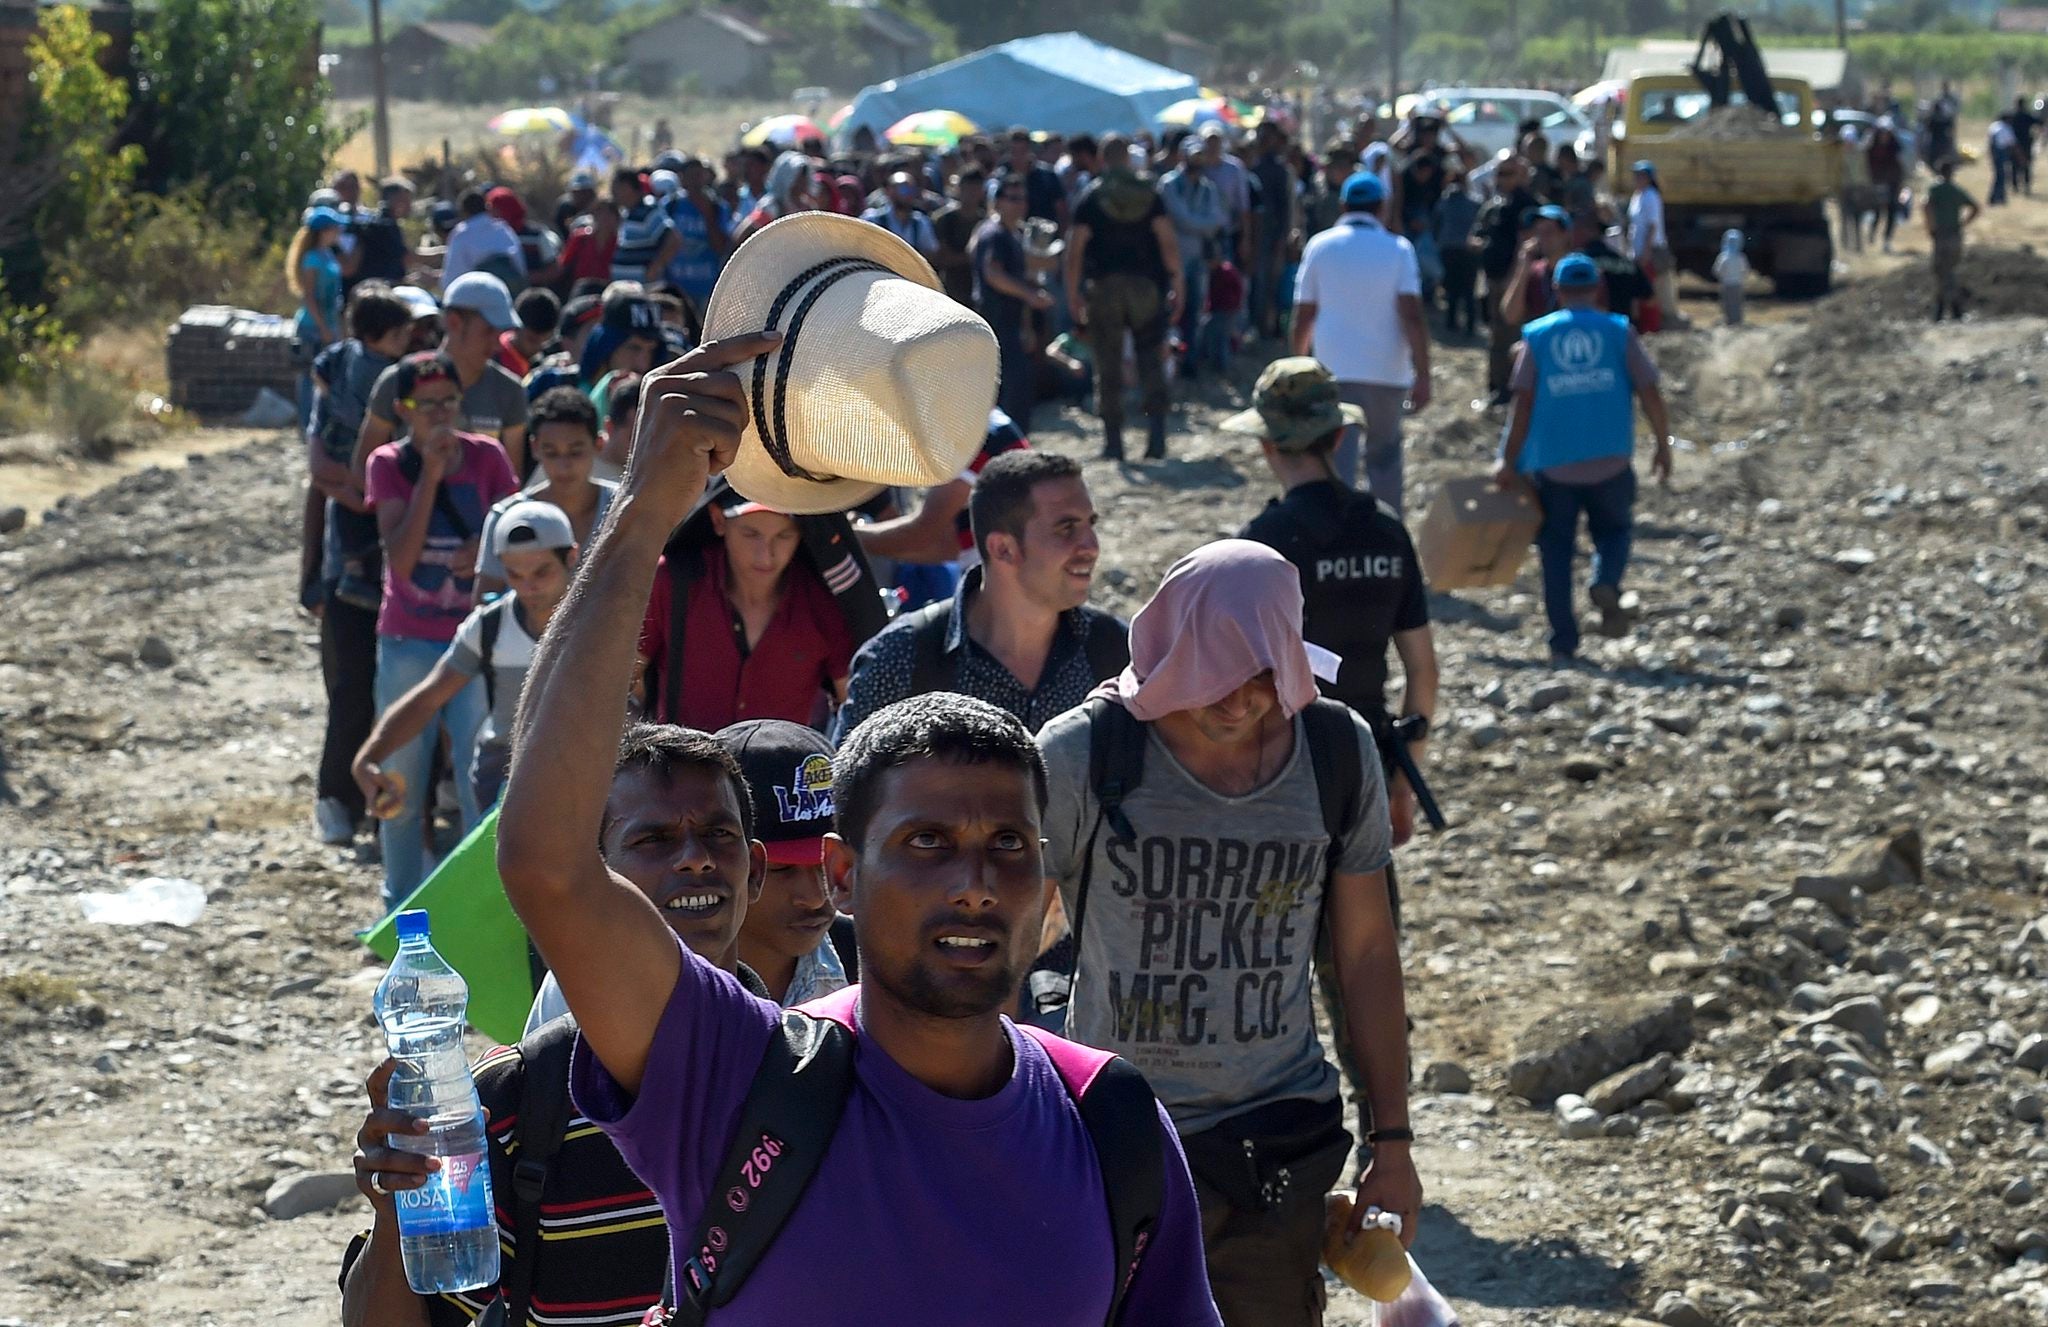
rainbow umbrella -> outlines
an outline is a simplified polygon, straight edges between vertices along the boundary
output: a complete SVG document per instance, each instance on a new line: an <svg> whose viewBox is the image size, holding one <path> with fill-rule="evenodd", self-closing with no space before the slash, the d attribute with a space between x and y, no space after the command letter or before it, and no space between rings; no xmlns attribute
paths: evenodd
<svg viewBox="0 0 2048 1327"><path fill-rule="evenodd" d="M1211 122L1232 125L1239 123L1240 114L1228 99L1196 97L1183 99L1166 107L1155 115L1154 122L1159 128L1183 128L1192 129Z"/></svg>
<svg viewBox="0 0 2048 1327"><path fill-rule="evenodd" d="M745 147L773 146L792 149L807 138L825 139L826 132L807 116L799 114L786 114L771 117L756 124L741 137L741 145Z"/></svg>
<svg viewBox="0 0 2048 1327"><path fill-rule="evenodd" d="M567 132L575 127L575 118L560 106L515 108L501 113L488 121L488 126L493 132L510 137Z"/></svg>
<svg viewBox="0 0 2048 1327"><path fill-rule="evenodd" d="M851 116L854 108L852 103L846 103L834 112L828 121L828 127L835 131L839 130Z"/></svg>
<svg viewBox="0 0 2048 1327"><path fill-rule="evenodd" d="M962 138L976 132L977 126L965 116L951 110L935 109L910 114L885 130L884 138L894 146L916 146L949 149L957 145Z"/></svg>

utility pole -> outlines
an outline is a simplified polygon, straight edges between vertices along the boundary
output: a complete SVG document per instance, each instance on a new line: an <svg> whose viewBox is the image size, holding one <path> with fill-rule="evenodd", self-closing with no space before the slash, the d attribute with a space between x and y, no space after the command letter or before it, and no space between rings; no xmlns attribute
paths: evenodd
<svg viewBox="0 0 2048 1327"><path fill-rule="evenodd" d="M1402 7L1401 0L1390 0L1389 47L1388 65L1389 81L1387 99L1390 106L1394 105L1401 92Z"/></svg>
<svg viewBox="0 0 2048 1327"><path fill-rule="evenodd" d="M373 81L373 133L376 176L380 181L391 176L392 168L382 16L382 0L369 0L371 39L370 53Z"/></svg>
<svg viewBox="0 0 2048 1327"><path fill-rule="evenodd" d="M1846 0L1835 0L1834 7L1836 31L1838 48L1846 50L1848 46Z"/></svg>

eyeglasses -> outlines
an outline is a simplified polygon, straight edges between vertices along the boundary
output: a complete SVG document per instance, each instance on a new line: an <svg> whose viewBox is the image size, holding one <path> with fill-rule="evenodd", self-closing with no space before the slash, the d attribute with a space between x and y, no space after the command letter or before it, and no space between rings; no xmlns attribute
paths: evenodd
<svg viewBox="0 0 2048 1327"><path fill-rule="evenodd" d="M452 411L459 406L461 397L454 395L431 398L405 398L400 403L410 410L424 412Z"/></svg>

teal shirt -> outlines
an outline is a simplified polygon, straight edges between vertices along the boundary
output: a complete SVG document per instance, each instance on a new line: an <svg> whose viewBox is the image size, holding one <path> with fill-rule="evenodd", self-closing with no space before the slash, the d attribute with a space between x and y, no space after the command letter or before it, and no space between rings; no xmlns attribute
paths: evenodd
<svg viewBox="0 0 2048 1327"><path fill-rule="evenodd" d="M310 269L314 274L314 303L327 331L329 341L341 338L342 294L343 279L339 258L332 249L319 248L307 252L301 263L302 270ZM320 339L319 327L314 322L312 310L303 305L297 313L296 324L302 339Z"/></svg>

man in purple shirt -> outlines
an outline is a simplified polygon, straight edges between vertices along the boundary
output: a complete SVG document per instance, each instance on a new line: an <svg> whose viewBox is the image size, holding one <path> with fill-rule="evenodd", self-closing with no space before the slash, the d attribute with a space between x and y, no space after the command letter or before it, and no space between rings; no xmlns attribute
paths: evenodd
<svg viewBox="0 0 2048 1327"><path fill-rule="evenodd" d="M1098 1327L1107 1320L1117 1273L1101 1171L1081 1116L1046 1051L1000 1016L1037 946L1043 906L1040 827L1045 773L1026 730L988 705L950 696L916 698L876 715L844 745L834 781L840 833L827 839L829 873L853 894L862 962L853 1087L832 1142L787 1224L718 1320L722 1327L848 1320L851 1305L884 1306L901 1323ZM715 834L663 799L661 781L639 776L610 788L641 614L664 542L734 451L747 409L735 367L774 347L773 333L707 345L648 378L628 472L612 516L531 666L499 835L499 868L507 891L582 1025L571 1077L580 1111L603 1127L661 1203L675 1248L694 1232L779 1011L682 947L662 911L724 909L739 856L760 851L740 833ZM1123 1306L1128 1324L1219 1324L1206 1279L1194 1191L1170 1123L1159 1113L1165 1176L1158 1217Z"/></svg>

